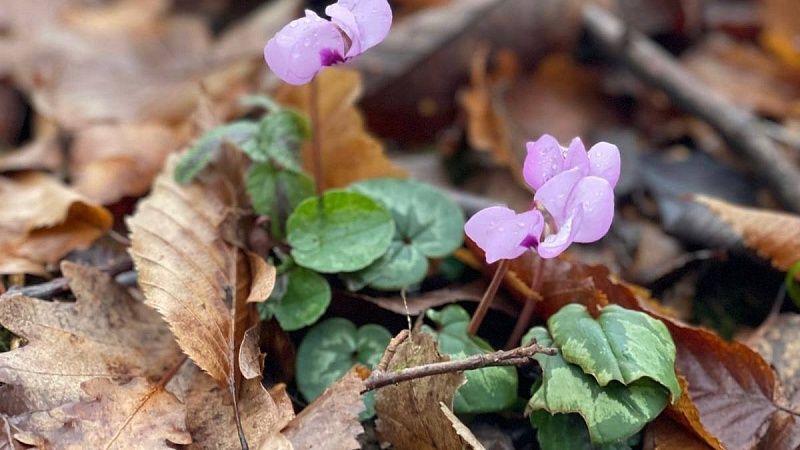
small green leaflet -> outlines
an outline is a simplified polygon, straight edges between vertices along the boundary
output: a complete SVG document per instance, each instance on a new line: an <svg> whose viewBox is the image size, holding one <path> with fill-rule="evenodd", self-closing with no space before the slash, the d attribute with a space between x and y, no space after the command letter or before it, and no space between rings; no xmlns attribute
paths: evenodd
<svg viewBox="0 0 800 450"><path fill-rule="evenodd" d="M244 150L253 161L258 162L272 161L280 167L296 172L303 172L298 160L298 153L303 142L310 137L311 131L308 123L304 116L291 108L283 108L266 115L259 123L255 141L256 145L247 146Z"/></svg>
<svg viewBox="0 0 800 450"><path fill-rule="evenodd" d="M667 405L669 397L669 391L649 378L642 378L626 386L616 381L611 381L605 386L600 386L593 376L584 373L579 366L567 363L560 353L552 356L537 353L534 357L541 366L543 373L543 384L535 391L528 404L528 411L545 410L552 414L578 413L586 423L592 443L596 445L619 443L640 431L647 423L656 418ZM523 339L523 343L528 344L533 338L541 345L550 346L554 344L550 335L544 327L535 327L529 331Z"/></svg>
<svg viewBox="0 0 800 450"><path fill-rule="evenodd" d="M275 289L272 296L265 302L259 304L259 310L264 318L274 315L283 330L294 331L315 323L325 312L331 300L331 289L326 279L315 272L299 266L294 266L281 276L280 287Z"/></svg>
<svg viewBox="0 0 800 450"><path fill-rule="evenodd" d="M316 197L307 199L297 206L287 221L288 242L292 248L292 256L297 264L324 273L346 272L359 270L374 262L384 254L390 245L396 229L390 213L378 203L367 196L353 192L339 191L328 191L323 196L322 201Z"/></svg>
<svg viewBox="0 0 800 450"><path fill-rule="evenodd" d="M643 378L648 377L664 386L670 391L673 403L679 399L681 390L675 371L676 347L665 325L661 322L642 312L625 309L617 305L607 305L596 320L590 316L585 306L578 304L568 304L552 316L547 323L553 339L565 360L582 368L584 372L595 377L602 387L614 379L626 385Z"/></svg>
<svg viewBox="0 0 800 450"><path fill-rule="evenodd" d="M790 297L794 302L796 306L800 307L800 287L797 282L796 279L800 271L800 260L791 266L787 272L785 283L787 291Z"/></svg>
<svg viewBox="0 0 800 450"><path fill-rule="evenodd" d="M390 333L383 327L371 323L358 328L351 321L341 318L331 318L319 323L310 330L298 348L297 357L297 372L296 379L298 388L309 403L323 393L325 389L341 377L358 362L372 369L376 366L391 338ZM374 392L369 392L363 397L368 410L361 416L362 420L374 416Z"/></svg>
<svg viewBox="0 0 800 450"><path fill-rule="evenodd" d="M242 120L209 130L196 141L176 165L174 173L175 180L179 183L184 184L191 182L211 161L220 148L223 142L227 141L242 148L253 142L259 125L255 122Z"/></svg>
<svg viewBox="0 0 800 450"><path fill-rule="evenodd" d="M343 275L351 290L357 290L367 286L378 289L391 290L408 287L423 280L428 270L428 258L440 258L448 255L461 246L463 239L464 216L460 208L436 188L416 181L387 178L379 178L360 182L352 185L349 189L366 195L378 201L391 212L395 223L395 233L392 245L387 253L380 259L366 268L357 272Z"/></svg>
<svg viewBox="0 0 800 450"><path fill-rule="evenodd" d="M458 414L472 414L496 412L511 408L516 403L517 397L518 381L516 369L512 367L489 367L464 372L466 383L457 390L452 409ZM438 311L430 310L426 313L427 317L438 325L439 329L435 331L426 325L423 329L437 337L439 351L455 359L462 359L466 357L494 351L488 343L480 338L467 335L466 331L470 318L466 310L457 305L450 305Z"/></svg>

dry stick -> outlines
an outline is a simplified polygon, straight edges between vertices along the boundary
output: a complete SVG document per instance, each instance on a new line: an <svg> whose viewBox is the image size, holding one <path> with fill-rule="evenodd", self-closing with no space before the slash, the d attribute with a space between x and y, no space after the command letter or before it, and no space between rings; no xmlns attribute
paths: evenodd
<svg viewBox="0 0 800 450"><path fill-rule="evenodd" d="M391 339L380 361L374 371L379 372L386 371L391 360L396 352L398 347L403 342L410 336L410 329L404 329Z"/></svg>
<svg viewBox="0 0 800 450"><path fill-rule="evenodd" d="M626 33L624 24L616 17L598 6L588 4L582 10L583 22L590 36L605 51L618 60L646 82L664 91L673 102L707 122L722 135L731 147L741 153L753 166L755 172L768 183L787 208L800 213L800 174L765 131L758 118L749 112L739 108L691 74L671 55L640 33L633 31Z"/></svg>
<svg viewBox="0 0 800 450"><path fill-rule="evenodd" d="M535 252L531 257L531 270L532 270L530 287L532 292L532 296L526 299L521 312L515 324L514 328L505 345L504 349L510 349L515 347L520 341L533 315L536 306L541 299L539 292L542 278L541 273L543 268L542 259Z"/></svg>
<svg viewBox="0 0 800 450"><path fill-rule="evenodd" d="M320 138L319 101L318 82L316 77L310 82L310 103L309 107L312 130L312 169L317 195L321 198L324 189L323 176L322 154Z"/></svg>
<svg viewBox="0 0 800 450"><path fill-rule="evenodd" d="M453 372L458 372L496 366L519 366L531 363L535 354L540 353L551 355L556 354L557 349L541 346L533 342L531 345L510 350L505 350L472 356L464 359L434 363L408 368L393 372L375 370L364 382L365 387L362 393L397 383L430 376Z"/></svg>
<svg viewBox="0 0 800 450"><path fill-rule="evenodd" d="M481 324L507 271L509 267L509 260L505 259L502 259L496 269L491 281L470 321L467 331L468 335L475 335Z"/></svg>
<svg viewBox="0 0 800 450"><path fill-rule="evenodd" d="M65 277L58 277L46 282L22 287L13 287L8 290L6 295L13 294L19 294L31 297L46 299L69 290L69 280ZM115 276L119 274L127 273L132 267L132 262L129 258L125 258L107 265L98 267L102 271Z"/></svg>

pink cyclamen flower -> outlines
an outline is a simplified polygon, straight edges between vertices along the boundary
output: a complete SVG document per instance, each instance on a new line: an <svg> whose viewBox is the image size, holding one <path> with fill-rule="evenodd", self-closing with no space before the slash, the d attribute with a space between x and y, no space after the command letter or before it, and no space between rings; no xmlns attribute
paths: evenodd
<svg viewBox="0 0 800 450"><path fill-rule="evenodd" d="M264 57L271 70L280 78L290 84L297 85L308 83L324 67L348 61L381 42L388 34L392 21L392 12L387 0L338 0L338 2L327 7L325 11L331 20L325 20L310 10L306 10L306 16L292 21L269 40L264 49Z"/></svg>
<svg viewBox="0 0 800 450"><path fill-rule="evenodd" d="M617 146L603 142L595 145L587 152L580 138L575 138L567 149L563 147L551 136L545 135L538 140L527 144L528 152L523 169L524 178L536 191L532 210L519 214L505 207L490 207L476 213L465 225L465 233L485 251L487 263L492 263L500 259L513 259L521 255L529 248L534 248L542 258L552 258L558 256L573 242L586 243L597 241L607 233L613 220L614 208L614 198L613 189L620 176L620 156ZM547 213L547 220L541 212Z"/></svg>

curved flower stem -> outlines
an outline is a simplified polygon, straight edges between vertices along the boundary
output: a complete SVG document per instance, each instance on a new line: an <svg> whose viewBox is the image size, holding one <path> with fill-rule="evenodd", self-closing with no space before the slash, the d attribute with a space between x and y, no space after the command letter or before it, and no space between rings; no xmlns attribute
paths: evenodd
<svg viewBox="0 0 800 450"><path fill-rule="evenodd" d="M525 303L521 312L515 324L514 328L505 345L506 349L514 348L520 340L529 324L538 303L542 299L539 293L542 277L543 259L534 252L531 257L531 284L532 296L526 299Z"/></svg>
<svg viewBox="0 0 800 450"><path fill-rule="evenodd" d="M470 335L475 335L483 320L507 271L508 271L510 261L506 259L502 259L497 267L492 279L479 304L477 309L473 315L468 327L467 332Z"/></svg>
<svg viewBox="0 0 800 450"><path fill-rule="evenodd" d="M317 195L321 197L324 190L324 183L322 157L322 152L320 138L320 134L321 126L319 118L319 97L317 76L310 82L310 90L309 107L312 130L312 171Z"/></svg>

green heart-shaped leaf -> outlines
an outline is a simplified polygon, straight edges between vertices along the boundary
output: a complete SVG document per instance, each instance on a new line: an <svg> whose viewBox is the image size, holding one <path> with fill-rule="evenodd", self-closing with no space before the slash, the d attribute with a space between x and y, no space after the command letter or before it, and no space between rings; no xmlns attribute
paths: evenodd
<svg viewBox="0 0 800 450"><path fill-rule="evenodd" d="M282 276L283 277L281 289L275 289L269 300L258 305L263 314L268 317L274 315L283 330L294 331L314 323L324 314L331 300L331 289L326 279L315 272L299 266L295 266Z"/></svg>
<svg viewBox="0 0 800 450"><path fill-rule="evenodd" d="M454 400L453 409L456 413L463 414L489 413L508 409L516 403L518 381L516 369L512 367L488 367L464 372L467 382L457 390ZM450 305L438 311L430 310L425 314L440 327L436 331L427 326L423 328L437 337L439 350L454 359L458 359L494 351L488 343L480 338L468 335L466 331L470 318L469 314L459 305Z"/></svg>
<svg viewBox="0 0 800 450"><path fill-rule="evenodd" d="M548 328L565 361L580 366L584 372L593 376L602 387L615 380L627 385L643 378L649 378L669 389L673 403L679 399L681 390L675 371L676 347L665 325L645 313L626 309L616 305L607 305L596 320L590 316L585 306L578 304L569 304L548 319Z"/></svg>
<svg viewBox="0 0 800 450"><path fill-rule="evenodd" d="M319 323L310 330L298 348L296 381L301 394L310 402L322 394L324 390L352 368L354 364L359 363L372 368L378 363L391 338L390 333L383 327L371 323L358 328L350 321L342 318L332 318ZM367 411L361 418L371 417L374 413L374 392L369 392L364 397Z"/></svg>
<svg viewBox="0 0 800 450"><path fill-rule="evenodd" d="M368 285L373 288L388 290L404 288L422 281L427 273L428 265L428 258L438 258L446 256L462 245L463 239L464 216L460 208L436 188L416 181L387 178L362 181L351 186L350 190L364 194L378 201L392 213L396 226L396 231L392 247L386 255L365 269L345 276L350 288L356 290Z"/></svg>
<svg viewBox="0 0 800 450"><path fill-rule="evenodd" d="M324 194L322 202L317 198L309 198L298 205L287 221L288 242L292 248L292 256L297 264L324 273L346 272L360 270L380 258L388 249L395 231L395 226L390 213L373 199L359 193L342 191L331 191Z"/></svg>
<svg viewBox="0 0 800 450"><path fill-rule="evenodd" d="M296 172L301 172L302 169L298 161L298 155L301 145L310 135L310 129L306 118L294 110L287 108L283 108L266 115L259 123L255 144L244 149L253 161L266 162L271 160L281 167Z"/></svg>
<svg viewBox="0 0 800 450"><path fill-rule="evenodd" d="M290 214L302 201L314 195L313 181L303 173L277 169L270 163L253 164L248 172L247 177L247 190L251 198L254 210L259 214L269 216L272 220L272 230L273 238L278 239L283 238L283 225Z"/></svg>
<svg viewBox="0 0 800 450"><path fill-rule="evenodd" d="M616 381L611 381L605 386L600 386L593 376L584 373L580 367L569 363L559 354L553 355L537 354L533 356L539 363L543 372L542 385L534 393L528 404L528 409L532 411L545 410L553 414L577 413L582 417L587 427L593 444L619 443L636 433L657 416L668 405L669 391L649 378L642 378L626 386ZM522 342L528 344L534 339L541 345L550 346L554 344L550 334L542 327L536 327L528 331Z"/></svg>
<svg viewBox="0 0 800 450"><path fill-rule="evenodd" d="M576 450L630 450L632 445L637 445L639 435L635 435L626 441L598 446L592 445L586 425L578 414L550 414L543 410L530 413L530 420L537 430L537 439L542 450L561 450L565 449Z"/></svg>

